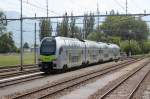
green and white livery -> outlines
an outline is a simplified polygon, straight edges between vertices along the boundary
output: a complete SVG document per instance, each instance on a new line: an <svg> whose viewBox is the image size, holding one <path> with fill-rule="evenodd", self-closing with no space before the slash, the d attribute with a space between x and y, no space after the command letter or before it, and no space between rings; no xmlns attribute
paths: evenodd
<svg viewBox="0 0 150 99"><path fill-rule="evenodd" d="M40 46L40 50L39 61L40 70L47 73L51 72L53 70L65 70L69 68L80 66L86 64L87 67L87 64L91 64L100 62L105 61L113 60L115 59L119 59L120 55L120 49L117 45L113 44L108 44L100 42L96 42L87 40L80 40L75 38L59 37L45 37L41 42Z"/></svg>

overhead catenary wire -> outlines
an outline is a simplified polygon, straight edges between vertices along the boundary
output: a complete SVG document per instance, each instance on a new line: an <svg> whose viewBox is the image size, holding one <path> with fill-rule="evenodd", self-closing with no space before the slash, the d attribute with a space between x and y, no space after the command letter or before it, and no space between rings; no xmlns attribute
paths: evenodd
<svg viewBox="0 0 150 99"><path fill-rule="evenodd" d="M125 9L126 8L122 5L121 5L119 1L115 0L114 0L116 4L120 6L120 9L121 7L124 11Z"/></svg>
<svg viewBox="0 0 150 99"><path fill-rule="evenodd" d="M22 2L32 6L37 8L40 9L45 10L46 12L46 8L39 6L35 4L28 2L24 1ZM48 10L48 12L58 15L59 14L54 11L52 11Z"/></svg>
<svg viewBox="0 0 150 99"><path fill-rule="evenodd" d="M42 5L37 5L32 3L28 1L23 0L23 3L27 4L34 7L42 10L45 11L47 10L45 6L45 8L43 7L40 6ZM55 14L56 15L60 15L58 13L54 11L48 10L49 12ZM19 1L20 1L21 0L19 0Z"/></svg>
<svg viewBox="0 0 150 99"><path fill-rule="evenodd" d="M97 15L93 15L93 17L102 17L115 16L139 16L143 17L146 16L150 16L150 13L145 13L147 14L142 13L144 14L138 13L136 14L126 14L128 15L124 14L112 14L114 15L110 14L112 15L105 14ZM42 19L51 18L56 19L60 18L61 19L65 17L63 16L50 16L48 17L35 17L37 18L33 17L24 17L21 19L26 20L33 20ZM84 18L84 15L78 15L76 16L66 16L69 18L73 17L78 18ZM10 20L15 21L16 20L20 20L20 18L9 18L5 19L0 19L3 20ZM88 14L87 17L90 17Z"/></svg>

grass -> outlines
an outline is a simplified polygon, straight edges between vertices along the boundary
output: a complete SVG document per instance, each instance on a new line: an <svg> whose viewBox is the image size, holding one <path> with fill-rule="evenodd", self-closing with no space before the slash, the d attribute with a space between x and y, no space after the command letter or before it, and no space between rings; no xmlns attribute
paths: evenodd
<svg viewBox="0 0 150 99"><path fill-rule="evenodd" d="M147 56L149 56L149 54L142 54L138 55L133 55L132 57L136 59L141 58Z"/></svg>
<svg viewBox="0 0 150 99"><path fill-rule="evenodd" d="M20 54L0 54L0 66L8 66L19 65L20 63ZM23 62L23 64L34 64L34 54L32 53L24 53Z"/></svg>

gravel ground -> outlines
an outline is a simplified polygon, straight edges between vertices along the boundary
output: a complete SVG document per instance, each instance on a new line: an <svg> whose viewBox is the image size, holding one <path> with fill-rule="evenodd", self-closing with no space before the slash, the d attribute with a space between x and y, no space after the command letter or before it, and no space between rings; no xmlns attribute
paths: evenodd
<svg viewBox="0 0 150 99"><path fill-rule="evenodd" d="M147 71L150 70L150 64L148 65L138 72L137 71L136 75L134 75L122 84L116 89L108 95L105 99L127 99L128 96L132 91L138 83L140 80L141 82L141 80L144 76ZM136 98L135 98L133 99L138 99Z"/></svg>
<svg viewBox="0 0 150 99"><path fill-rule="evenodd" d="M133 98L134 99L143 99L141 98L146 99L150 99L150 95L146 94L148 93L144 94L144 89L145 91L148 86L146 86L150 84L149 81L150 83L150 73L149 73L142 83L140 85L137 91L134 93ZM149 66L150 66L150 65L149 64ZM150 93L149 92L149 94L150 94Z"/></svg>
<svg viewBox="0 0 150 99"><path fill-rule="evenodd" d="M137 98L137 97L139 93L136 93L134 97L137 99L146 99L150 99L150 74L149 74L146 80L146 82L145 80L143 84L142 85L142 89L143 89L141 93L139 94L141 94L140 97L141 98ZM139 92L139 91L138 90L138 92Z"/></svg>
<svg viewBox="0 0 150 99"><path fill-rule="evenodd" d="M19 84L11 86L9 86L5 88L0 88L0 96L4 96L9 94L18 93L28 90L40 87L48 84L58 80L63 79L67 77L69 77L82 74L83 73L93 70L101 69L117 64L121 62L115 63L117 62L111 62L107 63L98 65L85 68L73 71L67 72L68 73L58 74L47 76L45 78L37 79L32 81L26 82Z"/></svg>
<svg viewBox="0 0 150 99"><path fill-rule="evenodd" d="M62 97L59 98L61 99L85 99L90 98L90 96L97 92L97 91L101 89L108 84L109 84L113 81L122 76L128 73L132 70L137 67L145 61L146 60L143 60L134 64L130 65L127 67L118 71L104 76L100 78L96 81L94 82L81 87L75 90L74 90L71 92L62 96ZM93 99L92 97L91 99Z"/></svg>

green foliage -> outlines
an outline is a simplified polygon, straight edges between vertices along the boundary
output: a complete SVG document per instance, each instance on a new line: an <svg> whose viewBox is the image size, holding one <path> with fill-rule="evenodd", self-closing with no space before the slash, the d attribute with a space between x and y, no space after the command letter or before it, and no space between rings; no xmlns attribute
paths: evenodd
<svg viewBox="0 0 150 99"><path fill-rule="evenodd" d="M104 35L106 34L94 32L92 33L90 33L87 38L88 39L94 41L96 41L101 42L99 41L103 42L102 41L106 42L107 40L106 36Z"/></svg>
<svg viewBox="0 0 150 99"><path fill-rule="evenodd" d="M71 13L71 18L70 29L71 35L70 33L71 36L69 37L75 37L76 29L75 23L76 21L74 17L73 18L73 13Z"/></svg>
<svg viewBox="0 0 150 99"><path fill-rule="evenodd" d="M132 55L144 53L148 53L150 50L150 43L147 41L144 40L146 40L148 39L149 31L147 24L141 18L137 18L130 16L110 16L108 17L107 17L104 23L100 26L99 26L102 31L103 31L106 36L105 37L107 38L107 42L113 43L117 44L121 46L122 51L124 51L129 55L130 50ZM111 14L115 14L113 10ZM142 41L146 41L144 42Z"/></svg>
<svg viewBox="0 0 150 99"><path fill-rule="evenodd" d="M10 32L6 33L5 33L0 36L0 53L5 53L12 52L16 52L17 49L15 45L12 37L12 33Z"/></svg>
<svg viewBox="0 0 150 99"><path fill-rule="evenodd" d="M74 38L82 39L81 27L80 29L78 26L75 26L74 30L75 28L74 32L75 31L73 35L73 39Z"/></svg>
<svg viewBox="0 0 150 99"><path fill-rule="evenodd" d="M29 45L26 41L25 44L24 43L23 48L27 48L28 50L29 46Z"/></svg>
<svg viewBox="0 0 150 99"><path fill-rule="evenodd" d="M86 39L88 35L94 31L94 25L95 19L94 18L94 14L90 13L90 15L86 14L84 15L83 24L83 30L85 35L85 39ZM88 18L88 16L89 16L89 17Z"/></svg>
<svg viewBox="0 0 150 99"><path fill-rule="evenodd" d="M3 21L0 21L0 53L6 53L11 52L15 52L17 49L15 45L12 37L12 33L11 32L7 32L6 29L6 23L5 25ZM0 20L2 17L3 19L5 15L1 10L0 12Z"/></svg>
<svg viewBox="0 0 150 99"><path fill-rule="evenodd" d="M122 41L120 44L121 50L125 52L129 55L129 53L130 51L132 55L139 54L141 53L141 49L140 46L138 42L134 40L129 40L131 41L125 40L127 41Z"/></svg>
<svg viewBox="0 0 150 99"><path fill-rule="evenodd" d="M147 41L143 42L143 48L142 49L143 53L149 53L150 51L150 41Z"/></svg>
<svg viewBox="0 0 150 99"><path fill-rule="evenodd" d="M121 39L121 37L113 36L109 36L108 39L109 42L112 43L119 45L120 45Z"/></svg>
<svg viewBox="0 0 150 99"><path fill-rule="evenodd" d="M60 29L57 29L61 31L57 33L60 35L59 36L69 37L69 22L68 24L69 20L67 14L68 13L65 13L64 17L60 25Z"/></svg>
<svg viewBox="0 0 150 99"><path fill-rule="evenodd" d="M41 41L44 37L50 37L52 33L52 28L51 21L48 19L42 19L40 22L40 31L39 36Z"/></svg>
<svg viewBox="0 0 150 99"><path fill-rule="evenodd" d="M0 23L0 37L6 30L6 26L1 20ZM5 15L1 10L0 13L0 19L4 17Z"/></svg>
<svg viewBox="0 0 150 99"><path fill-rule="evenodd" d="M75 25L76 21L75 17L73 17L73 13L71 13L71 19L69 20L68 16L67 18L67 13L65 13L64 17L61 23L57 23L56 32L57 32L57 36L71 37L76 38L74 37L79 38L81 37L81 29L77 26ZM70 20L70 24L69 22Z"/></svg>
<svg viewBox="0 0 150 99"><path fill-rule="evenodd" d="M57 23L56 32L57 32L57 36L60 36L61 34L61 24L59 23Z"/></svg>
<svg viewBox="0 0 150 99"><path fill-rule="evenodd" d="M147 22L142 21L142 19L129 16L109 16L109 18L108 16L103 24L102 24L100 28L108 35L113 36L119 36L124 40L132 39L140 41L143 40L147 40L147 39L149 32L148 27L146 23Z"/></svg>

